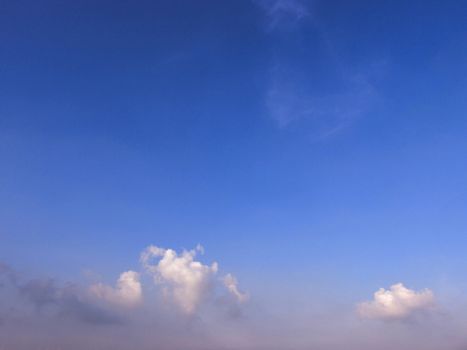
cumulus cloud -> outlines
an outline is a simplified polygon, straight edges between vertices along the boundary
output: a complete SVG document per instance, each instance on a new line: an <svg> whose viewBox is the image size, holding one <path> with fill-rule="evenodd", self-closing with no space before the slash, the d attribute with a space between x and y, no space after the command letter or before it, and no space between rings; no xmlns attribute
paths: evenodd
<svg viewBox="0 0 467 350"><path fill-rule="evenodd" d="M89 290L92 295L98 298L114 304L131 307L140 304L142 301L142 289L139 277L139 273L130 270L122 273L119 278L116 284L116 288L100 283L90 286Z"/></svg>
<svg viewBox="0 0 467 350"><path fill-rule="evenodd" d="M357 308L358 313L362 318L391 320L405 319L420 311L432 309L435 303L434 293L428 288L418 292L407 288L401 283L398 283L391 286L389 290L381 288L376 292L374 294L374 298L372 301L360 303Z"/></svg>
<svg viewBox="0 0 467 350"><path fill-rule="evenodd" d="M238 282L236 278L231 274L229 272L223 279L223 283L224 285L231 294L241 303L245 302L249 299L249 295L245 293L240 292L238 288Z"/></svg>
<svg viewBox="0 0 467 350"><path fill-rule="evenodd" d="M199 245L194 249L189 251L185 250L178 254L175 250L161 248L153 245L146 248L142 253L140 259L146 271L151 274L156 284L162 287L164 295L176 304L183 313L190 314L194 314L201 304L213 297L216 286L216 281L215 276L218 272L218 264L214 261L210 266L196 260L197 253L204 253L203 247ZM222 280L224 286L235 298L240 303L244 302L248 299L248 295L239 291L237 279L232 275L228 273Z"/></svg>
<svg viewBox="0 0 467 350"><path fill-rule="evenodd" d="M215 262L209 266L195 260L197 253L202 251L202 247L200 246L193 250L187 251L185 250L180 254L171 249L165 249L154 246L149 246L141 255L141 261L145 269L152 274L155 282L164 287L164 291L167 296L172 298L182 311L188 314L194 313L198 307L209 294L212 290L213 276L218 272L218 264Z"/></svg>

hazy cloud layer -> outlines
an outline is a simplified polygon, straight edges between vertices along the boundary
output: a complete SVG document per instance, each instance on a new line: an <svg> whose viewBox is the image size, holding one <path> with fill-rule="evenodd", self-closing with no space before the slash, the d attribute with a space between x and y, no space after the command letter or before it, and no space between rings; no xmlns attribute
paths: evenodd
<svg viewBox="0 0 467 350"><path fill-rule="evenodd" d="M248 298L246 293L240 292L237 279L230 273L222 277L217 276L219 268L216 261L209 265L203 264L196 256L204 251L200 245L195 249L178 253L172 249L165 249L154 246L148 246L141 254L142 271L150 276L156 287L155 294L148 284L146 291L150 293L144 298L144 286L140 277L140 272L129 270L120 274L115 286L107 285L103 283L95 283L87 287L83 287L69 282L62 284L51 278L38 278L22 280L14 270L4 264L0 264L0 278L1 286L11 294L12 303L22 305L21 300L32 306L35 313L54 317L74 319L85 323L100 324L110 324L121 323L128 320L128 309L138 306L144 309L151 305L157 305L159 295L163 296L164 306L169 306L189 316L193 316L205 304L207 310L214 308L218 305L217 299L227 295L233 295L232 303L244 303Z"/></svg>
<svg viewBox="0 0 467 350"><path fill-rule="evenodd" d="M116 313L111 310L102 308L98 304L87 298L86 294L76 285L69 283L61 287L57 282L52 279L32 279L16 286L20 297L34 306L37 313L60 318L67 318L91 324L119 324L123 322L121 317Z"/></svg>
<svg viewBox="0 0 467 350"><path fill-rule="evenodd" d="M358 305L358 312L361 317L372 319L396 320L409 318L418 312L430 310L434 307L435 301L434 295L432 291L428 289L425 289L419 292L407 288L401 283L392 285L388 290L381 288L376 292L374 294L374 299L371 301L362 303Z"/></svg>
<svg viewBox="0 0 467 350"><path fill-rule="evenodd" d="M239 287L237 279L231 273L221 274L217 262L205 263L201 262L203 247L179 252L151 245L141 252L142 271L129 270L121 273L114 287L98 282L85 287L75 283L61 283L51 278L27 278L5 265L0 265L0 280L3 284L0 290L0 349L17 350L35 350L50 348L73 350L84 349L110 350L151 349L177 350L186 348L203 350L236 349L250 350L269 349L306 349L339 350L343 348L351 350L390 349L411 350L421 348L432 350L444 349L451 350L463 349L467 342L462 331L467 324L464 314L444 308L442 312L431 313L435 305L434 293L428 289L417 291L409 289L401 283L391 286L388 290L380 289L374 295L374 299L357 305L357 313L348 305L320 305L321 311L313 311L313 307L321 303L313 292L307 300L295 300L293 295L279 299L260 295L253 298ZM393 322L376 322L379 320L390 320ZM418 322L406 322L409 318Z"/></svg>
<svg viewBox="0 0 467 350"><path fill-rule="evenodd" d="M50 278L24 278L5 265L1 265L0 280L4 283L0 291L0 347L13 350L54 348L71 350L84 349L114 350L149 349L173 350L186 348L202 350L239 349L249 350L290 348L301 350L313 348L325 350L339 350L343 348L351 350L390 349L411 350L416 348L458 350L467 344L462 332L466 323L464 316L443 313L427 314L436 304L432 290L413 291L399 284L377 291L373 300L358 304L358 315L348 306L327 305L329 311L314 311L309 307L321 302L312 292L307 300L296 300L293 295L270 299L260 295L252 300L238 285L237 279L231 274L221 274L217 263L206 264L200 261L201 248L179 252L150 245L141 254L142 272L130 270L122 273L114 286L97 283L85 287L74 283L62 283ZM417 314L417 322L375 322L375 320L406 320ZM242 308L242 313L235 312L235 308ZM359 317L369 320L361 322Z"/></svg>
<svg viewBox="0 0 467 350"><path fill-rule="evenodd" d="M142 272L131 270L121 273L114 287L98 282L85 287L71 282L61 283L51 278L26 278L4 264L0 264L0 321L0 347L17 350L50 348L65 349L154 349L175 349L180 348L205 349L222 348L223 341L216 335L221 333L227 336L231 330L239 327L238 314L232 319L231 306L237 308L247 300L246 295L240 292L236 278L230 274L218 277L218 263L207 265L199 261L197 255L203 252L201 245L193 250L178 253L174 250L150 246L141 253ZM145 287L141 273L147 274L152 278ZM231 299L225 297L232 294Z"/></svg>

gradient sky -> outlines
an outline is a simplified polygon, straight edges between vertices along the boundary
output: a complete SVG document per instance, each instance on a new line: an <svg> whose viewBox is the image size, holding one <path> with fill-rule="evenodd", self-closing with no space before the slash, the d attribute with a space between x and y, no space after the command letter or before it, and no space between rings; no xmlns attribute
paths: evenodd
<svg viewBox="0 0 467 350"><path fill-rule="evenodd" d="M34 349L56 348L117 349L116 344L103 339L128 332L141 343L119 342L120 349L211 349L267 349L273 344L282 349L339 349L392 348L467 349L467 342L457 330L467 325L467 84L467 4L462 1L187 0L117 1L64 1L0 0L0 262L0 276L10 274L11 286L0 288L0 349ZM205 253L193 251L193 258L207 268L216 260L220 269L205 278L233 273L245 298L229 312L226 323L218 322L218 295L210 305L205 297L195 313L171 315L170 304L176 308L176 288L162 271L141 266L140 253L151 244L181 253L202 244ZM133 322L89 330L80 316L65 325L60 339L44 336L34 322L55 328L54 314L73 314L58 285L76 284L80 302L90 302L89 286L107 286L111 296L121 272L132 270L141 276L145 304L134 311ZM418 298L394 317L376 308L370 316L355 311L359 303L372 301L374 291L403 283ZM54 284L51 300L38 299L33 281L48 281ZM168 339L146 336L154 323ZM151 281L151 274L164 277L168 291ZM423 335L435 328L440 332L439 338L427 340ZM212 322L222 329L200 338ZM244 329L255 329L255 340L245 341ZM47 303L67 311L39 311ZM148 321L144 307L155 311L157 320ZM272 334L283 340L282 346L265 340ZM77 339L84 334L90 343L82 345ZM19 306L29 298L36 307ZM398 343L386 333L399 336Z"/></svg>

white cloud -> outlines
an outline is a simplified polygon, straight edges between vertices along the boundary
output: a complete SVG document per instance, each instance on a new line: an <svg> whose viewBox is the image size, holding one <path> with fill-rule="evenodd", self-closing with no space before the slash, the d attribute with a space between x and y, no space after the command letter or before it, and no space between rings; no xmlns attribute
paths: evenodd
<svg viewBox="0 0 467 350"><path fill-rule="evenodd" d="M281 129L300 122L302 126L310 127L313 136L319 139L338 133L350 125L361 116L367 113L377 96L374 88L362 74L350 77L346 77L345 82L346 88L338 93L324 95L320 95L315 92L306 84L298 78L302 74L299 69L292 68L282 64L277 64L271 72L271 84L268 89L265 101L268 113Z"/></svg>
<svg viewBox="0 0 467 350"><path fill-rule="evenodd" d="M245 293L240 292L238 288L238 282L236 278L231 274L230 273L223 277L223 283L224 285L232 295L236 298L238 302L242 303L248 300L249 299L249 295Z"/></svg>
<svg viewBox="0 0 467 350"><path fill-rule="evenodd" d="M273 52L270 79L264 95L264 101L266 112L277 124L279 128L298 127L309 130L312 138L318 141L337 134L351 126L361 117L367 114L378 99L377 91L373 83L374 78L369 71L377 67L373 64L357 71L352 67L347 67L341 58L340 51L326 29L325 21L320 20L313 11L313 0L252 0L261 9L266 20L266 27L272 39L271 44L274 48ZM325 79L324 89L319 89ZM314 57L319 57L320 61L315 61ZM323 67L314 67L317 63ZM307 34L314 33L313 37Z"/></svg>
<svg viewBox="0 0 467 350"><path fill-rule="evenodd" d="M89 291L93 296L106 301L112 303L124 306L134 306L142 302L142 291L141 284L139 280L139 274L134 271L126 271L121 274L116 284L115 288L101 283L95 284L89 287Z"/></svg>
<svg viewBox="0 0 467 350"><path fill-rule="evenodd" d="M427 289L417 292L413 290L406 288L402 283L398 283L391 286L389 290L382 288L374 293L374 300L367 302L360 303L357 308L358 313L362 318L377 319L405 319L417 312L433 308L435 301L434 295L432 291Z"/></svg>
<svg viewBox="0 0 467 350"><path fill-rule="evenodd" d="M299 0L254 0L255 3L259 5L264 12L268 20L268 30L272 30L278 27L288 27L297 24L301 20L309 16L309 12L303 1Z"/></svg>
<svg viewBox="0 0 467 350"><path fill-rule="evenodd" d="M162 285L167 296L171 298L180 308L184 312L188 314L193 314L199 306L209 295L212 291L213 281L213 276L218 272L218 266L216 262L212 263L210 266L202 264L201 262L194 260L198 252L202 252L203 248L199 246L194 250L184 251L180 254L171 249L165 249L154 246L149 246L141 255L141 261L145 269L153 275L155 283Z"/></svg>

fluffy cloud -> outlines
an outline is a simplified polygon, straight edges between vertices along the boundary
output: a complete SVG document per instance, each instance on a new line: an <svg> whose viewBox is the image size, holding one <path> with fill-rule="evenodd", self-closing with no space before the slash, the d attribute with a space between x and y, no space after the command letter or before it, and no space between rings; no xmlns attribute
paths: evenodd
<svg viewBox="0 0 467 350"><path fill-rule="evenodd" d="M171 249L165 249L154 246L149 246L141 255L141 261L146 270L152 274L157 284L163 285L165 294L173 298L173 301L180 307L182 311L188 314L194 313L199 305L210 293L213 279L211 278L218 272L218 266L216 261L209 266L194 260L198 252L202 252L202 247L198 246L196 250L184 251L180 254ZM150 263L155 259L157 260L155 264Z"/></svg>
<svg viewBox="0 0 467 350"><path fill-rule="evenodd" d="M213 296L216 281L214 277L218 271L218 265L215 261L210 265L206 265L195 259L198 253L203 253L203 249L199 244L196 249L187 251L185 250L179 254L175 251L171 249L166 249L155 246L150 246L143 251L140 259L146 271L152 275L156 284L161 285L165 296L169 298L179 307L181 311L187 314L193 314L198 308L202 302ZM223 278L223 283L227 290L234 295L239 302L246 301L247 297L246 294L242 294L237 287L237 280L230 273Z"/></svg>
<svg viewBox="0 0 467 350"><path fill-rule="evenodd" d="M402 283L398 283L391 286L389 290L382 288L374 293L374 300L368 302L360 303L357 308L358 313L362 318L377 319L405 319L417 312L431 309L434 305L435 300L432 291L425 289L419 292L406 288Z"/></svg>
<svg viewBox="0 0 467 350"><path fill-rule="evenodd" d="M90 293L94 296L98 298L114 304L125 306L134 306L140 304L142 300L142 289L138 273L134 271L126 271L121 274L118 280L115 288L101 283L93 285L89 288Z"/></svg>
<svg viewBox="0 0 467 350"><path fill-rule="evenodd" d="M231 274L229 272L223 279L223 283L224 285L233 296L241 303L242 303L248 300L249 298L248 294L240 292L238 288L238 282L236 278Z"/></svg>

